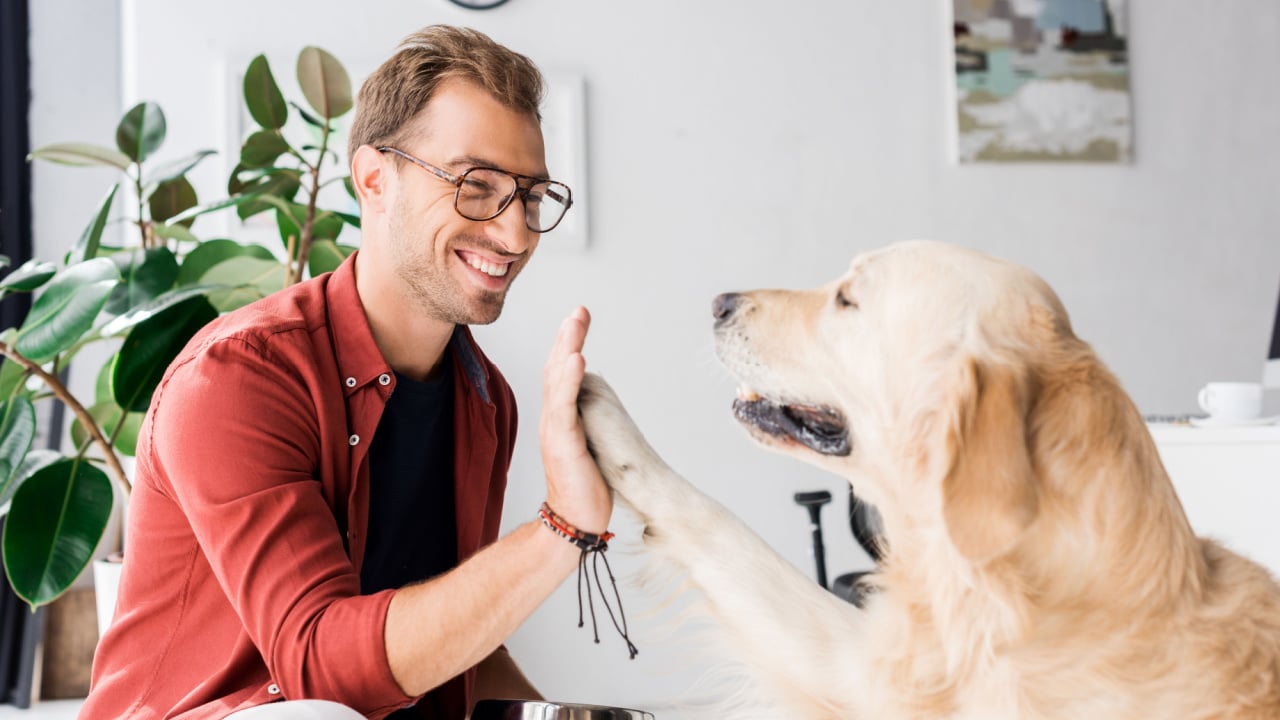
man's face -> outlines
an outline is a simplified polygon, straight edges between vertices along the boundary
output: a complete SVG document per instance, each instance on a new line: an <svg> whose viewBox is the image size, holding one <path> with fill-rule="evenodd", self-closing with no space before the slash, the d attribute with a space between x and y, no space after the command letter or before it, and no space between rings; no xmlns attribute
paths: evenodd
<svg viewBox="0 0 1280 720"><path fill-rule="evenodd" d="M405 161L398 161L396 191L389 219L389 249L399 281L404 284L411 298L437 320L457 324L489 324L498 318L508 289L535 249L540 236L526 228L522 201L518 195L500 215L488 221L472 221L460 215L454 208L454 186L422 168ZM412 124L416 130L399 148L458 177L471 167L486 166L533 177L547 177L541 131L536 119L505 107L484 90L463 80L446 80ZM395 156L388 154L386 160L393 163Z"/></svg>

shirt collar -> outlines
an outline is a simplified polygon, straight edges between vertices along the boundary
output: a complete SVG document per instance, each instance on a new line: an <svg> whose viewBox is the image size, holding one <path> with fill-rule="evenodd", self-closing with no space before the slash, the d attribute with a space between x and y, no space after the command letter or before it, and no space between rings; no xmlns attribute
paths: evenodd
<svg viewBox="0 0 1280 720"><path fill-rule="evenodd" d="M326 303L335 357L346 397L365 385L393 372L375 343L356 285L355 264L358 251L349 256L331 275L326 286ZM456 366L469 381L466 385L474 389L486 403L492 403L488 390L489 372L481 360L480 352L468 327L460 325L455 327L452 342Z"/></svg>

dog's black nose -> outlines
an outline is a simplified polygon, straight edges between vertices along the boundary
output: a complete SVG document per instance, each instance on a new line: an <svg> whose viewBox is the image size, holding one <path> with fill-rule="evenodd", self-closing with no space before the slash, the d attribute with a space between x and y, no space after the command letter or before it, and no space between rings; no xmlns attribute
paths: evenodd
<svg viewBox="0 0 1280 720"><path fill-rule="evenodd" d="M727 322L733 315L741 304L743 297L737 293L725 293L717 296L713 302L713 316L717 327Z"/></svg>

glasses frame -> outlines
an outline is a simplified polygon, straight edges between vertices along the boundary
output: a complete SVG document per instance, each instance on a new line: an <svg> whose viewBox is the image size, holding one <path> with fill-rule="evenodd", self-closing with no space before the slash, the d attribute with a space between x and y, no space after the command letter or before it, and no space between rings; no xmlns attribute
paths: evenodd
<svg viewBox="0 0 1280 720"><path fill-rule="evenodd" d="M426 162L404 151L392 146L376 146L376 150L382 153L391 153L414 164L455 187L454 198L454 208L459 215L469 220L480 222L491 220L502 214L508 207L514 198L519 195L525 210L524 219L526 228L532 232L541 234L549 232L559 225L573 204L571 188L566 184L546 178L523 175L493 167L481 166L470 167L460 175L455 175L441 168ZM494 213L486 217L474 217L463 212L459 205L461 188L467 175L476 170L484 170L503 174L512 178L515 185L514 189L501 203ZM556 221L550 227L540 230L529 225L527 210L528 196L533 187L521 187L521 180L533 181L533 185L545 183L564 188L566 194L562 197L550 188L547 195L564 205L564 210Z"/></svg>

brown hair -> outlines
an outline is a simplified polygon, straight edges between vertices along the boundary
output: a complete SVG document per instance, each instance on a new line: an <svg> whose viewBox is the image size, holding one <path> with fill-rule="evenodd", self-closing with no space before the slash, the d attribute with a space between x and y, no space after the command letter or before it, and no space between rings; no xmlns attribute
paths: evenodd
<svg viewBox="0 0 1280 720"><path fill-rule="evenodd" d="M401 134L413 118L424 108L443 79L462 78L482 87L507 107L540 119L539 107L544 91L542 74L530 59L499 44L486 35L473 29L433 24L413 34L403 41L396 53L367 78L360 89L356 105L356 114L349 134L348 158L363 144L394 145L402 140Z"/></svg>

